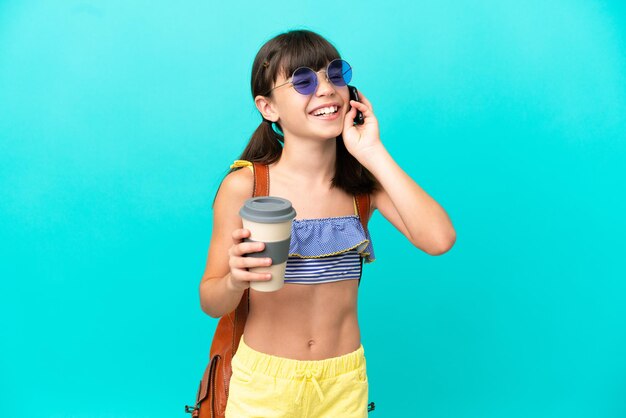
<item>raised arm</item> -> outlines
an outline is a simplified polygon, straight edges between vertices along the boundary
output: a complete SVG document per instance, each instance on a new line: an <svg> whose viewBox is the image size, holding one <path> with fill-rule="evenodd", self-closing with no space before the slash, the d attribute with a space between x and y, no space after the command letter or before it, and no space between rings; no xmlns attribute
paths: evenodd
<svg viewBox="0 0 626 418"><path fill-rule="evenodd" d="M388 220L416 247L431 255L440 255L448 251L453 245L456 239L456 233L448 216L444 209L401 169L386 150L371 158L367 167L381 184L382 189L374 193L372 201L373 208L378 209L384 217Z"/></svg>
<svg viewBox="0 0 626 418"><path fill-rule="evenodd" d="M361 92L362 103L351 101L352 109L345 115L343 137L347 149L356 159L374 175L383 188L372 196L373 209L377 209L415 246L432 255L440 255L448 251L453 245L456 239L456 233L449 217L442 207L419 186L393 159L380 140L378 124L370 102ZM363 113L364 125L353 125L353 120L357 109Z"/></svg>

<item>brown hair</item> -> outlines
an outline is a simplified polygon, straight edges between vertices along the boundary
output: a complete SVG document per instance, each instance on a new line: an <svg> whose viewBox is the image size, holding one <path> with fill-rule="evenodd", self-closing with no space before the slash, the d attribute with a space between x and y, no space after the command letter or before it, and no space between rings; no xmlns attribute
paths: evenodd
<svg viewBox="0 0 626 418"><path fill-rule="evenodd" d="M340 57L336 48L328 41L316 33L306 30L293 30L278 35L265 43L258 52L253 62L251 78L251 90L253 98L260 94L271 98L271 89L280 74L290 74L297 68L303 66L317 69L325 66L328 62ZM336 159L335 174L331 183L331 187L337 187L351 194L370 193L379 188L379 184L373 175L364 167L346 150L341 134L336 138ZM263 119L252 135L246 147L238 159L267 164L275 163L281 157L283 136L272 128L272 124ZM241 168L237 167L229 170L227 175ZM276 124L282 133L280 124Z"/></svg>

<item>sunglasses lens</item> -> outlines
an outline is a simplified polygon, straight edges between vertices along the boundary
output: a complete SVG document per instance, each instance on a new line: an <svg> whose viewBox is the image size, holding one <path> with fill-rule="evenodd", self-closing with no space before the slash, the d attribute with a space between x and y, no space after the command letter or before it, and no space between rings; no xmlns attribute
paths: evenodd
<svg viewBox="0 0 626 418"><path fill-rule="evenodd" d="M298 93L305 95L309 95L315 92L318 82L318 76L313 70L307 67L300 67L294 71L292 79L293 86ZM345 86L351 81L352 75L352 68L347 62L341 59L334 59L329 65L327 69L328 78L334 86Z"/></svg>
<svg viewBox="0 0 626 418"><path fill-rule="evenodd" d="M295 90L301 94L306 95L312 94L315 90L317 86L317 75L311 69L302 67L303 68L299 68L294 72L292 82Z"/></svg>
<svg viewBox="0 0 626 418"><path fill-rule="evenodd" d="M352 70L350 65L345 61L341 59L336 59L331 62L328 67L328 77L331 82L336 86L344 86L348 84L351 80L352 76Z"/></svg>

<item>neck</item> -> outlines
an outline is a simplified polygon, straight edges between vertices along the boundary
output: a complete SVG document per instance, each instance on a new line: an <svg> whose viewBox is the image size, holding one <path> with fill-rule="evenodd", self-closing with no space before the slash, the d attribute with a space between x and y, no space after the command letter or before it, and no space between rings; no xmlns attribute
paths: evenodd
<svg viewBox="0 0 626 418"><path fill-rule="evenodd" d="M292 140L286 136L280 160L276 162L275 169L285 173L289 173L289 177L303 184L312 186L319 185L329 186L331 181L335 174L336 150L336 139L334 138L323 141L317 140L304 140L300 139Z"/></svg>

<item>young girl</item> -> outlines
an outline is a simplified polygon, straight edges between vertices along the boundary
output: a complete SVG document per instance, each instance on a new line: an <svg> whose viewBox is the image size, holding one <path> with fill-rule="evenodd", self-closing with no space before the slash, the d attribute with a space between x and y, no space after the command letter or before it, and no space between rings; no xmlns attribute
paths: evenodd
<svg viewBox="0 0 626 418"><path fill-rule="evenodd" d="M357 316L357 292L362 263L374 261L373 240L358 220L354 195L361 193L370 193L370 214L376 209L416 247L434 256L449 251L455 240L455 231L445 211L398 166L380 140L378 123L369 100L361 94L362 102L350 101L348 90L352 69L329 42L317 34L306 30L295 30L278 35L262 46L253 63L251 85L255 104L263 119L240 158L223 181L215 197L213 230L206 268L200 286L201 307L209 315L217 318L234 311L251 282L270 280L269 274L249 272L248 268L271 265L271 259L243 256L264 249L264 243L242 242L251 233L242 227L239 209L252 194L254 178L249 161L263 162L269 167L270 195L288 199L296 210L284 287L276 292L250 291L250 306L244 333L233 361L226 417L366 417L368 398L366 365ZM358 109L365 116L362 126L353 123Z"/></svg>

